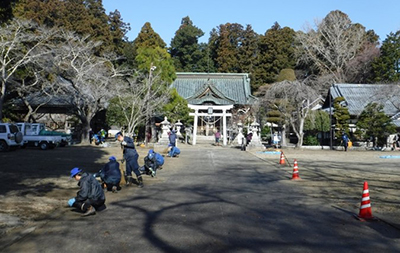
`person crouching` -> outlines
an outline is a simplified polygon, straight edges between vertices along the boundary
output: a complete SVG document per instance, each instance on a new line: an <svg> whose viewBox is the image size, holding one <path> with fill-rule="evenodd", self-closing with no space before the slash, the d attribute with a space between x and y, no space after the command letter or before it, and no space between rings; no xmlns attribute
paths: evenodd
<svg viewBox="0 0 400 253"><path fill-rule="evenodd" d="M99 211L106 209L105 202L105 197L104 192L100 184L93 175L87 173L76 167L71 170L71 177L78 181L79 190L75 198L71 198L68 202L69 206L74 207L78 210L84 214L82 216L92 215Z"/></svg>
<svg viewBox="0 0 400 253"><path fill-rule="evenodd" d="M95 175L100 177L101 179L103 188L105 188L109 191L111 191L115 193L120 190L121 190L120 184L121 178L121 173L120 168L115 156L111 156L108 163L106 164L105 164L104 168L97 173Z"/></svg>

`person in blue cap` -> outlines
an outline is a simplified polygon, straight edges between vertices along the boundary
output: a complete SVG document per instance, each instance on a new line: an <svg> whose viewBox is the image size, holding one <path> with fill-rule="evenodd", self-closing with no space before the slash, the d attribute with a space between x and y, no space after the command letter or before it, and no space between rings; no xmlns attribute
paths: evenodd
<svg viewBox="0 0 400 253"><path fill-rule="evenodd" d="M97 173L96 172L95 176L99 176L101 179L103 188L105 188L109 191L111 191L115 193L120 190L121 190L120 184L121 178L121 173L119 164L117 161L115 156L111 156L110 158L109 156L109 163L105 164L104 168Z"/></svg>
<svg viewBox="0 0 400 253"><path fill-rule="evenodd" d="M72 178L78 181L79 190L75 198L71 198L68 202L69 206L74 207L81 212L83 212L83 216L93 215L98 211L104 210L106 208L105 203L105 197L104 192L100 184L93 175L83 171L75 166L70 173Z"/></svg>
<svg viewBox="0 0 400 253"><path fill-rule="evenodd" d="M152 176L153 177L157 176L156 175L157 170L162 168L162 166L164 163L164 157L160 154L153 151L155 150L150 149L148 152L147 156L144 159L144 166L143 166L145 173Z"/></svg>
<svg viewBox="0 0 400 253"><path fill-rule="evenodd" d="M121 141L121 146L123 149L123 157L126 162L126 182L127 186L131 184L132 182L132 172L136 175L138 183L138 187L142 188L143 186L143 179L139 170L139 166L138 161L139 155L137 152L132 138L125 136L120 132L119 132L115 135L116 141L117 139L120 143Z"/></svg>

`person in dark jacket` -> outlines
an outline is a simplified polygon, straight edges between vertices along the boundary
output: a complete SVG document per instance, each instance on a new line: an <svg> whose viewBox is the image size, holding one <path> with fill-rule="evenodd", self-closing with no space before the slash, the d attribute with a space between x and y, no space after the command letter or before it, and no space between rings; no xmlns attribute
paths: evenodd
<svg viewBox="0 0 400 253"><path fill-rule="evenodd" d="M95 178L94 176L88 173L84 172L80 169L76 167L71 170L71 177L78 181L78 185L80 188L75 198L71 198L68 202L69 206L74 207L78 210L84 213L83 216L93 215L98 211L106 209L105 202L105 197L104 192L99 182Z"/></svg>
<svg viewBox="0 0 400 253"><path fill-rule="evenodd" d="M138 161L139 156L135 148L135 146L132 138L125 136L123 136L121 132L118 132L115 137L120 143L121 141L121 146L123 149L123 157L126 162L126 179L127 185L130 185L132 181L132 171L136 175L138 183L138 187L142 188L143 186L143 179L139 170L139 166Z"/></svg>
<svg viewBox="0 0 400 253"><path fill-rule="evenodd" d="M172 151L176 145L176 134L175 130L171 130L169 134L169 142L170 142L168 146L169 147L168 150L169 148L168 156L171 157L172 157Z"/></svg>
<svg viewBox="0 0 400 253"><path fill-rule="evenodd" d="M150 149L147 156L145 156L144 161L144 167L143 165L144 172L148 175L150 175L155 178L157 170L161 168L164 163L164 159L162 155L158 153L154 152L154 150Z"/></svg>
<svg viewBox="0 0 400 253"><path fill-rule="evenodd" d="M121 190L120 184L121 178L121 173L120 169L119 164L114 156L109 157L109 162L105 165L103 169L99 171L99 172L95 175L100 177L103 183L103 188L105 188L109 191L111 191L115 193L120 190Z"/></svg>
<svg viewBox="0 0 400 253"><path fill-rule="evenodd" d="M348 147L349 138L345 132L342 132L342 140L345 151L347 151Z"/></svg>

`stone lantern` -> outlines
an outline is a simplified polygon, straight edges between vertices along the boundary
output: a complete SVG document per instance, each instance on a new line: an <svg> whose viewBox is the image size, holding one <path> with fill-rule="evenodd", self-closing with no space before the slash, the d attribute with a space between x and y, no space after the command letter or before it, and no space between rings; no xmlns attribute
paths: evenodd
<svg viewBox="0 0 400 253"><path fill-rule="evenodd" d="M168 131L170 130L170 123L167 119L167 117L164 117L164 121L160 122L162 131L161 137L158 142L158 144L167 145L168 145L169 141Z"/></svg>
<svg viewBox="0 0 400 253"><path fill-rule="evenodd" d="M260 125L256 121L256 119L255 118L252 124L251 122L250 129L252 133L252 136L251 141L248 147L251 148L259 148L264 147L261 142L261 140L259 134L258 135Z"/></svg>
<svg viewBox="0 0 400 253"><path fill-rule="evenodd" d="M183 124L179 121L181 120L179 120L175 123L177 134L176 132L177 136L182 136L181 132L181 128Z"/></svg>
<svg viewBox="0 0 400 253"><path fill-rule="evenodd" d="M242 145L244 141L243 128L243 124L240 122L237 123L238 128L238 132L237 139L238 145Z"/></svg>

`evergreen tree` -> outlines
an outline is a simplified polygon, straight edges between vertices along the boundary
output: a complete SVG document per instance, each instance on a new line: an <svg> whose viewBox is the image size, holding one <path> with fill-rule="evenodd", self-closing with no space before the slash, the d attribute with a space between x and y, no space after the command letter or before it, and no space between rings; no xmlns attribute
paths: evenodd
<svg viewBox="0 0 400 253"><path fill-rule="evenodd" d="M14 10L14 15L19 18L32 20L40 25L45 25L49 27L58 27L63 28L66 30L75 32L81 36L90 36L91 40L102 41L102 45L97 50L97 55L105 51L113 51L113 37L110 29L108 16L105 14L105 10L102 5L102 0L64 0L66 1L52 0L43 1L41 0L19 0L15 6Z"/></svg>
<svg viewBox="0 0 400 253"><path fill-rule="evenodd" d="M253 30L251 26L247 25L245 30L242 25L235 23L228 23L213 29L210 34L209 44L210 54L209 54L215 67L218 72L229 73L251 73L256 63L257 47L257 43L258 35Z"/></svg>
<svg viewBox="0 0 400 253"><path fill-rule="evenodd" d="M333 116L335 120L335 131L336 129L335 136L336 138L341 139L342 132L349 133L349 125L350 115L348 109L345 105L346 101L343 97L338 97L334 99L333 104L334 108L334 112Z"/></svg>
<svg viewBox="0 0 400 253"><path fill-rule="evenodd" d="M357 127L362 134L361 135L362 138L377 137L378 139L378 145L381 146L385 145L387 136L396 132L396 126L392 122L389 116L386 115L383 110L383 105L375 103L369 103L360 115L356 124Z"/></svg>
<svg viewBox="0 0 400 253"><path fill-rule="evenodd" d="M217 47L215 48L216 56L215 60L218 72L227 73L237 73L239 68L238 58L237 58L240 39L240 33L243 28L240 24L235 23L233 24L227 23L227 24L219 26L218 38L217 43Z"/></svg>
<svg viewBox="0 0 400 253"><path fill-rule="evenodd" d="M176 77L175 70L170 54L166 50L165 48L155 47L156 48L148 47L139 48L137 52L138 54L135 59L138 71L147 75L153 66L154 69L153 73L160 76L160 81L162 81L165 88L166 88L173 82Z"/></svg>
<svg viewBox="0 0 400 253"><path fill-rule="evenodd" d="M316 111L311 111L309 115L306 117L304 125L304 130L308 131L312 136L316 136L319 131L321 134L322 139L321 140L321 144L323 144L324 140L324 132L329 132L330 130L330 118L329 113L326 112L321 110L314 110Z"/></svg>
<svg viewBox="0 0 400 253"><path fill-rule="evenodd" d="M171 89L170 92L170 100L163 108L163 112L170 122L176 122L179 120L186 125L193 122L193 117L189 116L190 109L187 105L187 101L179 95L176 89Z"/></svg>
<svg viewBox="0 0 400 253"><path fill-rule="evenodd" d="M200 29L193 25L193 23L188 16L182 19L180 28L176 31L175 36L171 41L170 53L173 59L176 70L182 72L202 72L205 70L204 66L199 66L200 60L205 57L205 52L200 50L200 46L197 40L204 35L204 32Z"/></svg>
<svg viewBox="0 0 400 253"><path fill-rule="evenodd" d="M400 30L395 33L391 32L383 42L380 49L381 53L379 57L374 61L373 65L374 81L377 82L395 82L400 80Z"/></svg>
<svg viewBox="0 0 400 253"><path fill-rule="evenodd" d="M141 30L136 38L133 42L133 50L135 55L137 55L137 52L138 48L154 48L158 47L164 49L166 48L166 44L159 35L159 34L154 31L149 22L146 22L141 29Z"/></svg>
<svg viewBox="0 0 400 253"><path fill-rule="evenodd" d="M123 56L121 60L120 59L121 64L129 65L133 65L133 61L132 57L130 53L131 45L128 41L126 34L130 29L130 24L124 22L119 11L115 10L114 12L110 12L108 16L109 18L109 25L112 38L112 45L114 49L112 51L116 53L119 56Z"/></svg>
<svg viewBox="0 0 400 253"><path fill-rule="evenodd" d="M253 90L258 89L261 85L275 82L281 70L289 68L294 69L296 62L294 55L294 47L295 33L293 29L287 27L281 28L277 21L264 35L260 36L258 47L259 48L258 63L253 76L252 85Z"/></svg>
<svg viewBox="0 0 400 253"><path fill-rule="evenodd" d="M13 17L12 5L17 1L15 0L1 0L0 3L0 24L1 24L8 21L12 19Z"/></svg>
<svg viewBox="0 0 400 253"><path fill-rule="evenodd" d="M242 31L242 33L238 56L239 66L239 71L243 73L249 73L251 79L255 69L258 63L257 61L258 51L258 45L259 35L252 29L251 25L247 25L245 30Z"/></svg>

